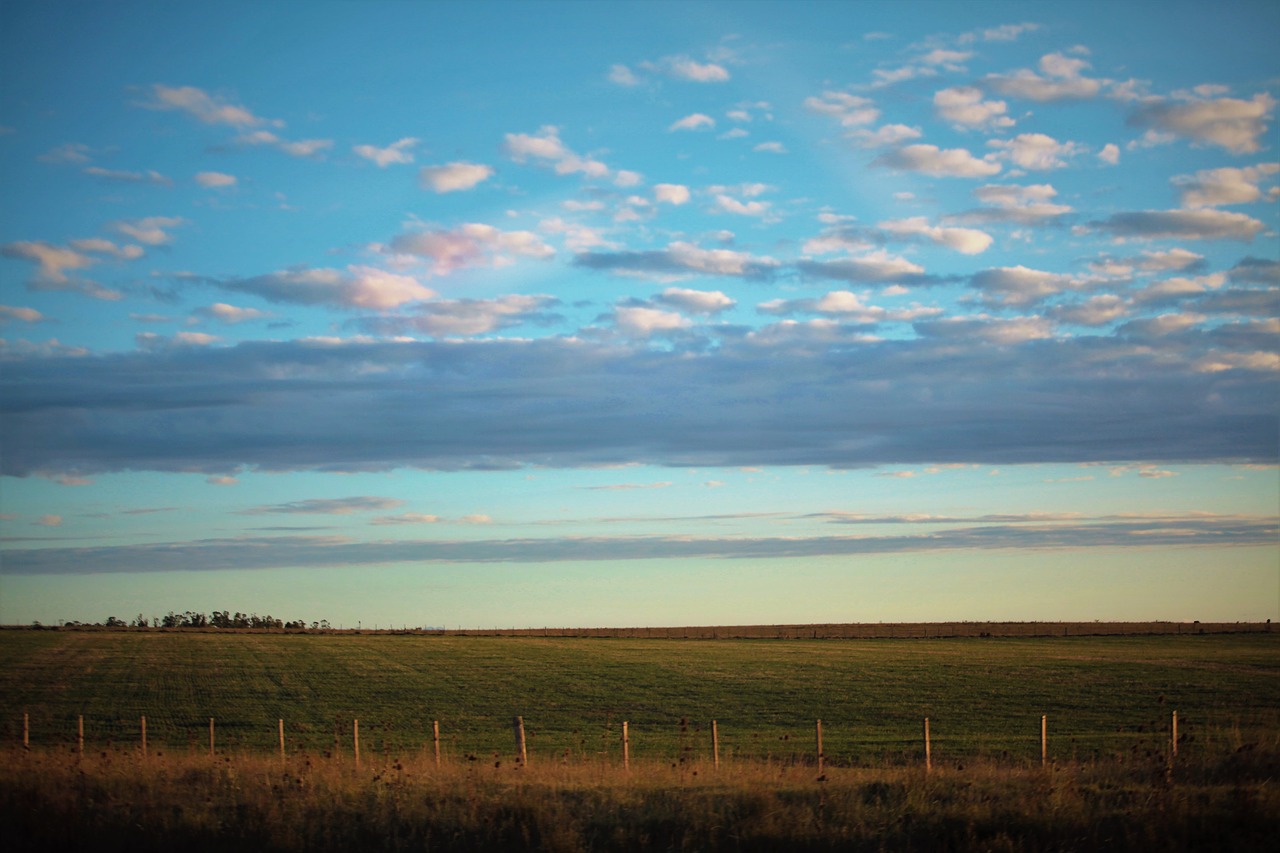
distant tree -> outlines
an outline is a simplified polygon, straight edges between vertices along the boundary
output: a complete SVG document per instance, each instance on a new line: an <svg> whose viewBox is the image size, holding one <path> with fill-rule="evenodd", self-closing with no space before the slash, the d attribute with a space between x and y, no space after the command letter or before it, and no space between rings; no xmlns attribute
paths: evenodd
<svg viewBox="0 0 1280 853"><path fill-rule="evenodd" d="M128 626L126 622L114 616L109 616L105 623L105 627L112 628L122 628Z"/></svg>

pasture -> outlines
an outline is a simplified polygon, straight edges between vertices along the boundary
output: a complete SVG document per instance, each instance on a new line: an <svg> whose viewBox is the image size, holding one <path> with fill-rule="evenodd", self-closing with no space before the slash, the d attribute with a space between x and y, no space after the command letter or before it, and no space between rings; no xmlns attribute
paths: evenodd
<svg viewBox="0 0 1280 853"><path fill-rule="evenodd" d="M0 631L0 742L19 743L23 713L28 715L32 744L68 746L75 742L77 717L83 716L87 744L123 746L137 742L140 717L147 716L149 741L159 749L207 749L208 719L216 719L218 749L261 752L276 749L278 720L284 720L289 752L349 752L353 719L359 719L366 750L397 756L431 748L433 722L439 721L445 756L509 756L513 748L511 718L525 717L530 762L618 758L621 722L628 721L633 755L663 760L704 755L710 748L709 721L717 720L723 757L782 758L812 754L815 720L824 720L824 751L832 764L912 763L921 753L921 720L930 717L934 754L940 761L981 756L1039 761L1040 716L1048 716L1049 754L1056 759L1090 759L1165 748L1172 710L1180 713L1180 735L1189 750L1233 750L1252 743L1276 747L1280 731L1280 640L1270 633L1249 635L834 641L776 640L708 641L155 631Z"/></svg>
<svg viewBox="0 0 1280 853"><path fill-rule="evenodd" d="M660 850L1267 850L1280 827L1280 647L1273 635L911 640L647 640L158 631L2 631L0 643L0 846L12 851L309 850L639 851ZM515 713L527 721L528 764L516 764L510 722ZM924 766L920 723L932 721L932 769ZM1040 715L1049 719L1049 762L1040 762ZM621 722L629 722L631 764L621 764ZM816 719L824 720L824 767L816 766ZM719 723L721 762L716 766L706 727ZM1179 710L1179 751L1172 761L1169 725ZM440 721L442 758L433 757L432 724ZM208 718L217 720L216 752L208 755ZM358 717L364 762L355 762L353 736ZM148 717L148 750L140 748L141 716ZM22 714L28 716L30 749L22 748ZM286 755L277 752L280 720L285 721ZM84 718L85 749L78 749L77 721Z"/></svg>

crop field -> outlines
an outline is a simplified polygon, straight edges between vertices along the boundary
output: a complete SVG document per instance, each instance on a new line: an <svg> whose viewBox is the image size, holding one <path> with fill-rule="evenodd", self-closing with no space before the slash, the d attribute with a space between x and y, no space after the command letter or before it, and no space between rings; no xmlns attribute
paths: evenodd
<svg viewBox="0 0 1280 853"><path fill-rule="evenodd" d="M0 632L0 836L4 850L476 850L759 850L1269 850L1280 826L1280 644L1274 635L838 640L672 640L156 631L10 631ZM529 761L514 762L513 714L525 718ZM925 765L921 722L931 723L931 765ZM1048 720L1048 761L1041 764L1040 716ZM623 765L621 727L628 722L630 762ZM720 763L716 764L708 729L717 721ZM442 728L441 759L434 758L433 722ZM818 719L824 721L822 767L815 744ZM216 720L216 753L208 750L209 718ZM1174 710L1179 721L1176 757L1170 738ZM354 723L358 718L362 763L355 760ZM140 745L142 716L147 718L147 750ZM287 751L278 752L282 719Z"/></svg>
<svg viewBox="0 0 1280 853"><path fill-rule="evenodd" d="M88 745L136 744L143 715L155 748L207 750L209 719L214 717L219 750L276 750L278 721L283 719L289 752L350 752L353 720L359 720L365 750L400 755L431 748L433 722L439 721L443 753L451 757L511 755L513 715L525 720L530 761L621 758L620 723L628 721L632 754L663 760L704 755L711 749L709 726L716 719L722 757L781 758L812 755L816 719L824 722L824 752L831 764L911 763L922 753L921 722L929 716L934 757L942 761L982 755L1039 761L1041 715L1047 716L1049 755L1059 759L1084 759L1166 748L1171 713L1180 712L1179 734L1189 750L1231 750L1253 743L1275 747L1280 736L1280 637L1271 634L1100 638L831 641L708 641L171 632L0 631L0 743L19 743L24 712L32 744L73 746L80 715Z"/></svg>

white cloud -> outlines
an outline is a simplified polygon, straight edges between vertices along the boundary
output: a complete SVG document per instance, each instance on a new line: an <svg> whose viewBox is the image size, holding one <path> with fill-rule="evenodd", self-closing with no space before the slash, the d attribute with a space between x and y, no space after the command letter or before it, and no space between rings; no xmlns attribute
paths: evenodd
<svg viewBox="0 0 1280 853"><path fill-rule="evenodd" d="M218 336L195 332L178 332L171 336L167 336L149 332L143 332L135 334L135 345L140 349L153 351L178 348L199 347L205 347L216 343L221 340Z"/></svg>
<svg viewBox="0 0 1280 853"><path fill-rule="evenodd" d="M727 82L730 78L730 74L723 66L713 63L700 63L686 56L675 56L664 58L659 65L669 76L687 81L707 83L720 82Z"/></svg>
<svg viewBox="0 0 1280 853"><path fill-rule="evenodd" d="M706 291L671 287L654 297L654 301L670 306L687 313L709 315L718 314L735 306L736 302L721 291Z"/></svg>
<svg viewBox="0 0 1280 853"><path fill-rule="evenodd" d="M328 268L285 270L246 279L232 279L219 282L219 286L234 291L254 294L272 302L312 305L327 304L345 308L383 310L431 298L435 293L410 276L396 274L370 267L352 265L343 270Z"/></svg>
<svg viewBox="0 0 1280 853"><path fill-rule="evenodd" d="M984 101L982 91L976 87L963 86L939 90L934 97L934 109L940 117L961 128L970 128L988 130L1011 127L1015 122L1006 115L1006 105L1004 101Z"/></svg>
<svg viewBox="0 0 1280 853"><path fill-rule="evenodd" d="M810 111L837 119L842 126L850 127L870 124L876 121L880 114L872 100L844 92L827 90L820 97L812 96L805 99L804 106Z"/></svg>
<svg viewBox="0 0 1280 853"><path fill-rule="evenodd" d="M966 33L958 38L961 43L971 43L979 38L989 42L998 42L1013 41L1019 38L1023 33L1036 31L1041 28L1039 24L1029 23L1008 24L972 33Z"/></svg>
<svg viewBox="0 0 1280 853"><path fill-rule="evenodd" d="M1104 221L1091 223L1094 228L1109 232L1118 239L1231 239L1247 242L1266 229L1263 223L1244 214L1205 208L1205 209L1157 211L1153 210L1129 211L1114 214Z"/></svg>
<svg viewBox="0 0 1280 853"><path fill-rule="evenodd" d="M195 309L192 313L198 317L215 320L229 324L234 324L267 317L271 315L258 309L237 307L226 303L215 303L209 306Z"/></svg>
<svg viewBox="0 0 1280 853"><path fill-rule="evenodd" d="M30 308L4 305L0 305L0 323L15 320L28 323L33 323L40 322L46 318L38 311Z"/></svg>
<svg viewBox="0 0 1280 853"><path fill-rule="evenodd" d="M980 230L963 228L932 226L925 217L913 217L908 219L886 221L878 224L877 228L895 237L904 238L920 237L967 255L979 254L989 248L994 240L990 235Z"/></svg>
<svg viewBox="0 0 1280 853"><path fill-rule="evenodd" d="M978 159L965 149L940 149L936 146L925 144L915 144L884 153L873 161L873 165L883 166L897 170L918 172L936 177L983 177L993 175L1002 170L1000 164L986 159Z"/></svg>
<svg viewBox="0 0 1280 853"><path fill-rule="evenodd" d="M529 231L502 231L490 225L479 223L467 223L453 229L415 231L396 236L386 250L393 254L407 255L431 260L435 275L446 275L458 269L481 265L501 266L510 263L513 256L547 259L554 255L554 250Z"/></svg>
<svg viewBox="0 0 1280 853"><path fill-rule="evenodd" d="M662 202L678 206L687 203L690 199L690 191L685 185L661 183L653 187L655 201Z"/></svg>
<svg viewBox="0 0 1280 853"><path fill-rule="evenodd" d="M615 309L614 316L615 322L619 329L632 337L647 337L657 333L687 328L692 325L691 321L679 313L638 306L623 306Z"/></svg>
<svg viewBox="0 0 1280 853"><path fill-rule="evenodd" d="M637 172L626 170L617 170L614 176L614 184L619 187L626 188L637 186L643 182L643 175Z"/></svg>
<svg viewBox="0 0 1280 853"><path fill-rule="evenodd" d="M411 149L419 143L419 138L405 137L383 148L367 144L353 146L352 151L359 156L371 161L381 168L396 164L406 164L414 162L414 155Z"/></svg>
<svg viewBox="0 0 1280 853"><path fill-rule="evenodd" d="M542 312L557 301L553 296L512 294L491 299L440 300L419 305L412 316L391 318L386 323L397 331L408 329L436 336L469 336L485 334L518 325L541 316Z"/></svg>
<svg viewBox="0 0 1280 853"><path fill-rule="evenodd" d="M67 270L86 269L99 261L85 252L40 241L21 241L6 244L0 248L0 252L6 257L36 262L37 267L36 278L40 281L53 284L64 284L68 282Z"/></svg>
<svg viewBox="0 0 1280 853"><path fill-rule="evenodd" d="M989 207L983 210L972 212L961 217L987 221L1012 221L1027 224L1034 224L1072 212L1073 208L1067 205L1058 204L1051 201L1058 195L1053 185L1041 184L1024 186L1010 185L992 185L988 184L973 190L974 197Z"/></svg>
<svg viewBox="0 0 1280 853"><path fill-rule="evenodd" d="M1151 251L1143 252L1141 258L1137 262L1139 267L1144 270L1153 271L1181 270L1198 264L1204 261L1204 257L1191 251L1179 248L1175 248L1165 251Z"/></svg>
<svg viewBox="0 0 1280 853"><path fill-rule="evenodd" d="M1030 341L1047 339L1053 336L1052 324L1048 319L1037 316L997 319L983 314L970 317L952 317L915 323L916 331L926 337L965 340L981 340L999 346L1010 346Z"/></svg>
<svg viewBox="0 0 1280 853"><path fill-rule="evenodd" d="M1073 156L1083 149L1075 142L1059 142L1043 133L1019 134L1011 140L989 140L989 146L1003 151L1014 164L1024 169L1037 170L1045 170L1066 167L1066 158Z"/></svg>
<svg viewBox="0 0 1280 853"><path fill-rule="evenodd" d="M471 189L495 174L493 168L487 165L459 161L442 165L423 167L419 173L419 180L423 188L428 188L437 193L444 193Z"/></svg>
<svg viewBox="0 0 1280 853"><path fill-rule="evenodd" d="M715 124L714 119L707 115L700 113L694 113L680 119L668 127L669 132L685 130L697 130L714 128Z"/></svg>
<svg viewBox="0 0 1280 853"><path fill-rule="evenodd" d="M781 265L773 258L725 249L704 249L685 241L675 241L662 250L605 252L579 254L574 261L575 266L611 271L619 274L671 281L697 274L727 276L755 279L768 278Z"/></svg>
<svg viewBox="0 0 1280 853"><path fill-rule="evenodd" d="M1280 173L1280 163L1272 162L1244 168L1222 168L1198 171L1194 174L1175 177L1171 182L1179 191L1183 208L1200 208L1249 203L1262 200L1264 195L1258 184Z"/></svg>
<svg viewBox="0 0 1280 853"><path fill-rule="evenodd" d="M504 151L512 160L522 163L532 159L552 167L560 175L580 173L590 178L603 178L611 174L608 166L602 162L578 154L570 150L560 139L556 127L548 125L541 128L536 134L505 134Z"/></svg>
<svg viewBox="0 0 1280 853"><path fill-rule="evenodd" d="M990 304L1023 307L1037 303L1052 295L1075 288L1075 282L1069 276L1032 269L1019 265L1015 267L1005 267L983 270L972 277L970 286L983 292L983 299Z"/></svg>
<svg viewBox="0 0 1280 853"><path fill-rule="evenodd" d="M1128 303L1122 298L1114 294L1102 294L1090 298L1083 303L1071 305L1061 305L1053 307L1047 313L1055 322L1094 327L1103 326L1125 317L1128 313Z"/></svg>
<svg viewBox="0 0 1280 853"><path fill-rule="evenodd" d="M280 141L278 147L288 155L299 158L307 158L314 157L323 151L327 150L333 146L333 140L327 139L309 139L293 141Z"/></svg>
<svg viewBox="0 0 1280 853"><path fill-rule="evenodd" d="M862 129L851 132L849 138L856 141L859 146L865 148L873 148L897 145L908 140L920 138L922 134L919 128L914 128L899 124L885 125L874 131Z"/></svg>
<svg viewBox="0 0 1280 853"><path fill-rule="evenodd" d="M608 76L608 79L615 84L629 87L639 85L642 81L626 65L620 64L615 64L611 66Z"/></svg>
<svg viewBox="0 0 1280 853"><path fill-rule="evenodd" d="M1108 143L1098 153L1098 159L1110 165L1118 165L1120 158L1120 150L1118 146L1113 143Z"/></svg>
<svg viewBox="0 0 1280 853"><path fill-rule="evenodd" d="M132 220L119 221L112 224L113 229L149 246L158 246L170 244L174 238L168 231L187 224L187 220L180 217L162 217L158 216Z"/></svg>
<svg viewBox="0 0 1280 853"><path fill-rule="evenodd" d="M974 56L973 52L956 51L939 48L931 51L920 58L921 63L931 66L941 66L951 71L964 71L962 64Z"/></svg>
<svg viewBox="0 0 1280 853"><path fill-rule="evenodd" d="M176 87L154 84L151 91L151 100L139 104L145 108L159 110L181 110L208 124L225 124L241 128L280 123L272 122L254 115L248 109L207 93L199 88L188 86Z"/></svg>
<svg viewBox="0 0 1280 853"><path fill-rule="evenodd" d="M755 145L752 150L756 152L782 154L788 153L783 143L776 141L770 141Z"/></svg>
<svg viewBox="0 0 1280 853"><path fill-rule="evenodd" d="M1041 75L1028 69L1021 69L1007 75L989 75L984 81L1002 95L1041 102L1092 98L1100 92L1104 81L1083 76L1081 72L1090 66L1086 61L1068 57L1061 53L1052 53L1042 57L1039 64Z"/></svg>
<svg viewBox="0 0 1280 853"><path fill-rule="evenodd" d="M1225 98L1178 103L1163 101L1148 102L1137 108L1129 120L1135 125L1150 128L1157 133L1174 134L1194 141L1215 144L1235 154L1255 153L1261 149L1261 141L1267 130L1267 123L1276 105L1275 99L1266 93L1261 93L1248 100Z"/></svg>
<svg viewBox="0 0 1280 853"><path fill-rule="evenodd" d="M865 283L887 283L920 280L926 271L923 267L900 256L892 255L882 250L877 250L857 257L825 262L802 262L799 266L802 272L840 280Z"/></svg>
<svg viewBox="0 0 1280 853"><path fill-rule="evenodd" d="M600 247L614 248L615 244L604 238L599 230L583 225L566 221L558 217L554 217L540 221L539 227L544 233L563 234L565 247L576 253Z"/></svg>
<svg viewBox="0 0 1280 853"><path fill-rule="evenodd" d="M91 161L91 150L89 146L78 143L66 143L40 155L36 158L42 162L65 164L84 164Z"/></svg>
<svg viewBox="0 0 1280 853"><path fill-rule="evenodd" d="M771 207L771 202L756 200L744 202L725 194L717 194L715 198L713 210L730 214L757 217L762 217L768 215Z"/></svg>
<svg viewBox="0 0 1280 853"><path fill-rule="evenodd" d="M106 181L123 183L142 184L149 184L161 186L172 186L173 182L170 178L154 170L149 170L145 172L137 171L107 169L95 166L91 166L81 170L85 174Z"/></svg>
<svg viewBox="0 0 1280 853"><path fill-rule="evenodd" d="M210 171L197 173L195 176L196 183L203 187L210 188L223 188L235 186L238 182L235 176L223 173Z"/></svg>

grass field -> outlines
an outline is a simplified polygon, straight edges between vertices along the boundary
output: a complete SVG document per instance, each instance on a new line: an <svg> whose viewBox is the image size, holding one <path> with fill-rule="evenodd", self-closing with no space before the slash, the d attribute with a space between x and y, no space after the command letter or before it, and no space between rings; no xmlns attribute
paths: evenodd
<svg viewBox="0 0 1280 853"><path fill-rule="evenodd" d="M1040 716L1048 715L1050 754L1061 760L1165 749L1171 711L1179 711L1179 732L1189 749L1221 751L1258 743L1275 748L1280 737L1280 637L1271 634L1100 638L831 641L706 641L165 632L0 631L0 742L19 743L23 712L29 714L32 743L69 746L75 742L77 716L83 715L89 745L137 743L140 717L147 716L149 741L158 749L207 749L208 718L215 718L218 747L230 750L274 750L279 719L284 719L289 751L350 751L351 720L359 718L365 751L400 755L430 747L432 722L439 720L446 756L512 754L511 716L520 714L526 721L530 759L620 757L620 723L628 720L633 755L667 760L708 753L710 720L718 720L722 757L783 757L812 754L815 719L824 720L824 750L831 764L910 763L921 755L921 719L930 717L934 756L941 761L986 755L1038 762Z"/></svg>
<svg viewBox="0 0 1280 853"><path fill-rule="evenodd" d="M620 851L675 850L1131 851L1270 850L1280 825L1280 643L1274 635L886 640L670 640L109 631L0 631L0 848L15 851L327 850ZM510 719L516 713L527 720L529 764L514 764ZM930 716L934 768L923 765L920 720ZM824 720L825 768L815 767L814 720ZM1039 764L1040 714L1048 715L1050 763ZM631 768L621 765L620 726L626 719L631 735ZM443 761L434 761L430 725L439 719L444 737ZM718 720L722 763L714 766L707 726ZM1179 752L1170 763L1169 722L1179 710ZM360 719L363 763L354 763L351 722ZM278 719L286 720L287 757L275 753ZM207 755L208 718L217 718L217 755ZM76 749L76 717L85 716L86 751ZM139 749L139 716L147 716L149 751ZM30 750L21 747L23 713L30 719Z"/></svg>

